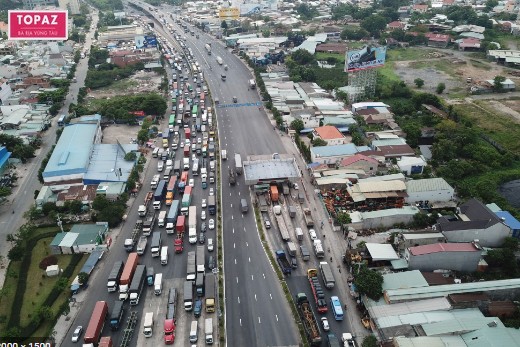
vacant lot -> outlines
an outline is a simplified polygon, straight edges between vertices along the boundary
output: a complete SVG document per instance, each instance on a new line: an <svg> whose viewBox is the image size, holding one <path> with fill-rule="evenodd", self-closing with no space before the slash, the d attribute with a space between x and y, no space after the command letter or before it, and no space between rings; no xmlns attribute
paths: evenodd
<svg viewBox="0 0 520 347"><path fill-rule="evenodd" d="M89 94L89 98L102 98L111 97L124 94L134 94L141 93L158 91L159 85L160 87L162 77L154 72L147 72L142 70L130 77L116 82L110 86L90 91Z"/></svg>
<svg viewBox="0 0 520 347"><path fill-rule="evenodd" d="M133 126L122 124L112 124L103 129L103 143L114 144L118 141L122 144L126 144L131 143L132 139L136 139L138 131L140 130L140 126Z"/></svg>

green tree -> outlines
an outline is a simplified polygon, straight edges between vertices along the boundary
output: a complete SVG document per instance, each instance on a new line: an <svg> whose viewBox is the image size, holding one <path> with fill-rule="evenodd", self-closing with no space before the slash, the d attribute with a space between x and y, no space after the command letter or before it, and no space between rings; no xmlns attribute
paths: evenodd
<svg viewBox="0 0 520 347"><path fill-rule="evenodd" d="M84 284L88 283L89 278L89 274L85 272L80 272L78 275L78 281L80 284L81 285L86 285Z"/></svg>
<svg viewBox="0 0 520 347"><path fill-rule="evenodd" d="M326 141L320 138L316 138L311 141L311 142L314 147L326 146L329 144Z"/></svg>
<svg viewBox="0 0 520 347"><path fill-rule="evenodd" d="M493 81L493 90L497 92L501 92L503 89L503 82L507 79L503 76L496 76Z"/></svg>
<svg viewBox="0 0 520 347"><path fill-rule="evenodd" d="M81 213L83 205L81 201L77 200L73 200L69 201L66 201L65 204L65 208L70 212L68 213L77 214Z"/></svg>
<svg viewBox="0 0 520 347"><path fill-rule="evenodd" d="M315 62L315 58L311 53L304 49L299 49L297 50L291 54L291 59L295 62L300 65L305 65L310 64Z"/></svg>
<svg viewBox="0 0 520 347"><path fill-rule="evenodd" d="M345 212L341 212L337 214L337 218L338 222L342 225L345 225L351 223L351 218L349 214L350 213Z"/></svg>
<svg viewBox="0 0 520 347"><path fill-rule="evenodd" d="M376 347L378 346L378 342L376 337L373 335L368 335L363 339L361 347Z"/></svg>
<svg viewBox="0 0 520 347"><path fill-rule="evenodd" d="M425 82L424 81L424 80L420 78L416 78L414 81L414 82L417 87L417 88L421 88L423 87Z"/></svg>
<svg viewBox="0 0 520 347"><path fill-rule="evenodd" d="M387 23L389 22L386 18L381 15L377 14L373 14L364 19L360 24L360 26L365 30L372 36L375 37L379 37L386 27Z"/></svg>
<svg viewBox="0 0 520 347"><path fill-rule="evenodd" d="M110 202L107 200L105 195L97 195L94 200L92 204L92 208L98 211L101 211L109 207L110 206Z"/></svg>
<svg viewBox="0 0 520 347"><path fill-rule="evenodd" d="M485 10L486 8L486 12L488 12L490 11L499 4L498 0L487 0L485 4L486 5Z"/></svg>
<svg viewBox="0 0 520 347"><path fill-rule="evenodd" d="M436 93L438 94L442 94L446 88L446 87L445 83L442 83L442 82L438 84L436 88Z"/></svg>
<svg viewBox="0 0 520 347"><path fill-rule="evenodd" d="M310 6L305 3L303 3L295 7L298 14L305 20L309 20L318 15L319 14L317 10L313 7Z"/></svg>
<svg viewBox="0 0 520 347"><path fill-rule="evenodd" d="M379 272L368 269L365 265L361 265L359 272L355 277L354 282L356 286L360 293L365 294L370 298L377 301L381 297L382 293L383 277Z"/></svg>
<svg viewBox="0 0 520 347"><path fill-rule="evenodd" d="M369 36L369 32L364 29L359 27L347 26L342 31L340 35L341 38L345 40L360 40Z"/></svg>
<svg viewBox="0 0 520 347"><path fill-rule="evenodd" d="M290 127L294 130L299 134L304 128L304 124L302 120L298 119L296 119L291 122Z"/></svg>
<svg viewBox="0 0 520 347"><path fill-rule="evenodd" d="M229 29L228 28L228 26L227 21L223 20L221 24L221 28L225 30Z"/></svg>
<svg viewBox="0 0 520 347"><path fill-rule="evenodd" d="M137 157L137 154L134 152L129 152L125 155L124 159L128 161L135 161Z"/></svg>

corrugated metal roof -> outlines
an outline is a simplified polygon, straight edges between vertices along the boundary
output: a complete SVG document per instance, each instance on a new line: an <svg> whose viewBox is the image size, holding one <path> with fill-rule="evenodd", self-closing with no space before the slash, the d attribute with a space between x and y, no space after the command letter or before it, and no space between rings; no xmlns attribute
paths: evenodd
<svg viewBox="0 0 520 347"><path fill-rule="evenodd" d="M416 256L435 253L452 252L482 252L472 243L436 243L434 244L422 245L409 248L410 254Z"/></svg>
<svg viewBox="0 0 520 347"><path fill-rule="evenodd" d="M59 246L61 242L67 233L63 232L60 232L54 237L50 244L50 246Z"/></svg>
<svg viewBox="0 0 520 347"><path fill-rule="evenodd" d="M461 337L457 336L443 336L441 337L415 337L411 338L407 337L395 337L394 342L396 346L403 347L460 347L468 347L464 341Z"/></svg>
<svg viewBox="0 0 520 347"><path fill-rule="evenodd" d="M404 182L397 180L391 181L359 182L353 186L353 191L364 193L375 192L401 191L406 191L406 185Z"/></svg>
<svg viewBox="0 0 520 347"><path fill-rule="evenodd" d="M463 319L455 319L431 323L426 323L421 326L423 330L427 336L450 335L457 335L485 327L489 324L495 324L499 327L505 327L498 317L466 317Z"/></svg>
<svg viewBox="0 0 520 347"><path fill-rule="evenodd" d="M520 347L520 330L514 328L494 327L485 327L475 331L464 334L460 337L465 341L467 347L495 347L493 346L502 347L506 346L509 347Z"/></svg>
<svg viewBox="0 0 520 347"><path fill-rule="evenodd" d="M358 180L361 183L368 182L387 181L400 180L404 182L405 178L405 177L403 173L400 173L396 174L386 175L380 176L376 176Z"/></svg>
<svg viewBox="0 0 520 347"><path fill-rule="evenodd" d="M77 240L78 234L76 233L68 232L63 238L59 245L61 247L71 247L75 244L76 238Z"/></svg>
<svg viewBox="0 0 520 347"><path fill-rule="evenodd" d="M351 144L346 144L330 146L325 146L311 147L311 150L317 158L324 157L339 156L352 155L358 153L358 149L355 144L349 143Z"/></svg>
<svg viewBox="0 0 520 347"><path fill-rule="evenodd" d="M376 318L376 323L378 327L382 328L407 324L415 325L416 324L424 324L445 321L456 319L477 318L485 317L478 308L469 308L467 309L459 309L448 311L434 311L420 312L386 317Z"/></svg>
<svg viewBox="0 0 520 347"><path fill-rule="evenodd" d="M373 260L377 261L378 260L390 260L399 259L399 257L396 253L392 246L393 245L388 244L368 243L366 243L366 246Z"/></svg>
<svg viewBox="0 0 520 347"><path fill-rule="evenodd" d="M432 311L445 310L450 310L451 306L446 298L433 298L435 299L418 300L414 301L391 304L381 304L367 307L371 317L377 318L384 317L408 314L413 313Z"/></svg>
<svg viewBox="0 0 520 347"><path fill-rule="evenodd" d="M429 285L419 270L414 270L412 271L408 271L396 273L392 273L383 275L384 282L383 282L382 290L405 288L425 287Z"/></svg>

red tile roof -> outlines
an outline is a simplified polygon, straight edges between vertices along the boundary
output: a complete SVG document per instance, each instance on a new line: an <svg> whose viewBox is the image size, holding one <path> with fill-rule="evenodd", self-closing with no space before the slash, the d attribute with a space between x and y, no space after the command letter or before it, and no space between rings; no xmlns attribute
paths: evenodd
<svg viewBox="0 0 520 347"><path fill-rule="evenodd" d="M449 35L433 33L426 33L424 36L428 38L430 41L441 42L447 42L450 40L450 36Z"/></svg>
<svg viewBox="0 0 520 347"><path fill-rule="evenodd" d="M417 246L409 248L410 253L415 256L435 253L448 252L479 252L480 250L476 248L473 243L436 243L438 244L433 244Z"/></svg>
<svg viewBox="0 0 520 347"><path fill-rule="evenodd" d="M335 139L344 138L344 137L341 133L336 127L332 126L323 126L315 129L316 133L324 140Z"/></svg>
<svg viewBox="0 0 520 347"><path fill-rule="evenodd" d="M405 24L399 21L394 21L389 23L388 22L387 27L392 28L404 28L405 26Z"/></svg>
<svg viewBox="0 0 520 347"><path fill-rule="evenodd" d="M374 164L378 164L378 161L374 159L361 154L355 154L355 155L345 158L340 162L340 166L347 166L360 161L364 161L369 162Z"/></svg>

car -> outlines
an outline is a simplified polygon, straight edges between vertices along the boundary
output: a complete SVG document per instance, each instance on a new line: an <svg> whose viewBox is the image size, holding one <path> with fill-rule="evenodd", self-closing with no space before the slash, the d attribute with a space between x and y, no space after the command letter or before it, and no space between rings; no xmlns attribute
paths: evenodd
<svg viewBox="0 0 520 347"><path fill-rule="evenodd" d="M215 259L213 255L210 255L208 259L208 270L213 270L215 267Z"/></svg>
<svg viewBox="0 0 520 347"><path fill-rule="evenodd" d="M191 141L191 144L197 144L197 139L193 138Z"/></svg>
<svg viewBox="0 0 520 347"><path fill-rule="evenodd" d="M296 190L300 189L299 188L298 184L296 183L294 183L293 188Z"/></svg>
<svg viewBox="0 0 520 347"><path fill-rule="evenodd" d="M237 103L237 97L235 96L233 96L233 103Z"/></svg>
<svg viewBox="0 0 520 347"><path fill-rule="evenodd" d="M203 210L201 212L201 220L206 220L206 212L207 211Z"/></svg>
<svg viewBox="0 0 520 347"><path fill-rule="evenodd" d="M207 246L208 244L208 251L211 252L215 249L214 248L213 240L214 239L210 238L208 240Z"/></svg>
<svg viewBox="0 0 520 347"><path fill-rule="evenodd" d="M201 206L202 208L206 208L207 206L207 201L206 199L202 199Z"/></svg>
<svg viewBox="0 0 520 347"><path fill-rule="evenodd" d="M266 229L270 229L271 228L271 224L269 220L265 219L264 221L265 227Z"/></svg>
<svg viewBox="0 0 520 347"><path fill-rule="evenodd" d="M214 194L214 188L210 188L209 192L209 196L213 196Z"/></svg>
<svg viewBox="0 0 520 347"><path fill-rule="evenodd" d="M81 326L77 326L72 335L72 342L78 342L83 332L83 327Z"/></svg>
<svg viewBox="0 0 520 347"><path fill-rule="evenodd" d="M327 317L322 317L321 320L324 332L325 331L329 331L330 329L329 323Z"/></svg>
<svg viewBox="0 0 520 347"><path fill-rule="evenodd" d="M309 235L311 240L315 240L317 239L317 235L315 230L313 229L309 229Z"/></svg>
<svg viewBox="0 0 520 347"><path fill-rule="evenodd" d="M194 179L192 178L193 179L189 179L189 185L190 187L194 187Z"/></svg>
<svg viewBox="0 0 520 347"><path fill-rule="evenodd" d="M200 232L205 232L207 231L207 227L206 222L203 222L201 223Z"/></svg>
<svg viewBox="0 0 520 347"><path fill-rule="evenodd" d="M215 224L214 219L210 219L208 225L209 223L209 229L212 230L215 228Z"/></svg>
<svg viewBox="0 0 520 347"><path fill-rule="evenodd" d="M191 143L189 139L185 139L185 145L191 145Z"/></svg>
<svg viewBox="0 0 520 347"><path fill-rule="evenodd" d="M202 232L200 232L199 235L199 242L200 244L204 244L205 242L205 238L206 240L205 234Z"/></svg>
<svg viewBox="0 0 520 347"><path fill-rule="evenodd" d="M202 142L202 138L198 137L200 138L197 138L197 144L201 144Z"/></svg>

